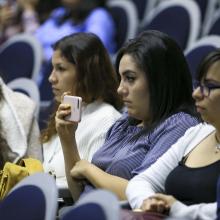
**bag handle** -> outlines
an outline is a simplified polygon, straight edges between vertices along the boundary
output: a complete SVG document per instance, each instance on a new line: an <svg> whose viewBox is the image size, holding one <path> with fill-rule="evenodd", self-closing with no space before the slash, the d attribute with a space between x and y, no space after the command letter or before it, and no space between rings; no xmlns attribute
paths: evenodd
<svg viewBox="0 0 220 220"><path fill-rule="evenodd" d="M41 161L38 160L33 158L27 158L25 159L21 159L18 164L19 165L27 168L27 169L30 175L31 174L38 172L44 172L44 171Z"/></svg>

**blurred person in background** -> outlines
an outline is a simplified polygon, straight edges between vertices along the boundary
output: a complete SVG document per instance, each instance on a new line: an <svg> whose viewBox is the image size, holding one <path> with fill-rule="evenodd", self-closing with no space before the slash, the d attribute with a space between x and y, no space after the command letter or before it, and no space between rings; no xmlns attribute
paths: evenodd
<svg viewBox="0 0 220 220"><path fill-rule="evenodd" d="M33 34L42 22L43 23L47 18L52 10L60 5L60 0L15 0L1 0L0 3L0 43L2 43L8 39L15 34L24 32L26 33Z"/></svg>
<svg viewBox="0 0 220 220"><path fill-rule="evenodd" d="M58 40L67 35L79 32L90 32L96 34L100 38L107 49L111 53L115 53L115 43L114 39L115 33L115 29L114 22L111 16L106 7L106 0L61 0L63 6L56 9L52 12L50 16L37 30L35 35L42 45L44 52L44 57L45 61L50 60L52 56L53 50L51 46L53 44Z"/></svg>

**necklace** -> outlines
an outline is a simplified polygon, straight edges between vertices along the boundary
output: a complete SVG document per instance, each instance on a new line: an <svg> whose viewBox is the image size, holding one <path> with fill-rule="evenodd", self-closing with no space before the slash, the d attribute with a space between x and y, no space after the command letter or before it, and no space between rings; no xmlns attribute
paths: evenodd
<svg viewBox="0 0 220 220"><path fill-rule="evenodd" d="M219 141L216 133L215 133L216 147L215 153L219 153L220 151L220 141Z"/></svg>

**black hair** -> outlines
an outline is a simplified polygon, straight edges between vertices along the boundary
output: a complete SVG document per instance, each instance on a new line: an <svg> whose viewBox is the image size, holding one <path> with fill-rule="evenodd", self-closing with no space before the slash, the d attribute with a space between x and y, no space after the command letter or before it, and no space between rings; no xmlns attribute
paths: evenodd
<svg viewBox="0 0 220 220"><path fill-rule="evenodd" d="M137 65L146 75L149 86L150 105L151 123L148 129L152 129L156 127L171 115L181 111L188 113L194 116L197 116L194 105L194 101L192 97L192 79L186 60L182 51L176 42L167 35L161 32L154 30L143 31L137 38L131 40L119 50L116 60L116 69L118 72L121 58L126 54L131 55Z"/></svg>
<svg viewBox="0 0 220 220"><path fill-rule="evenodd" d="M210 52L207 56L206 55L203 59L200 63L200 64L197 69L196 76L196 80L200 81L205 77L208 72L208 71L212 64L216 62L216 61L220 61L220 49L215 49L217 50Z"/></svg>

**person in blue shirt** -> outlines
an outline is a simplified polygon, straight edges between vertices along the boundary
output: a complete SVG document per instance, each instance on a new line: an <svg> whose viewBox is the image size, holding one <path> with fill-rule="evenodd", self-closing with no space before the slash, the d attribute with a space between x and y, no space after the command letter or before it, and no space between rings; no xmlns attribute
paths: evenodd
<svg viewBox="0 0 220 220"><path fill-rule="evenodd" d="M80 32L90 32L96 34L102 41L104 45L111 54L115 52L115 48L116 46L114 38L115 38L115 29L114 22L110 14L106 9L105 0L62 0L62 7L57 8L52 12L50 17L37 29L35 35L42 45L44 53L44 60L49 61L52 56L53 50L51 46L58 40L65 36L75 33Z"/></svg>

